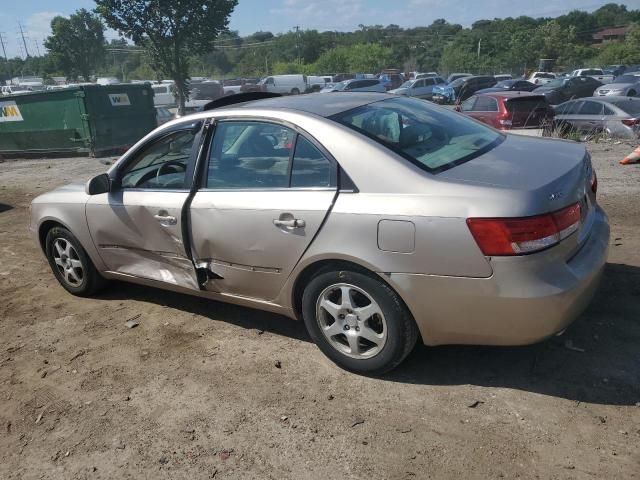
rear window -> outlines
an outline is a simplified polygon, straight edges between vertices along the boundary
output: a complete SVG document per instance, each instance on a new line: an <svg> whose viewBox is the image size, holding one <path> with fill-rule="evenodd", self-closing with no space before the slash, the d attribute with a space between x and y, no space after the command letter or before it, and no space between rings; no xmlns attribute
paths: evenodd
<svg viewBox="0 0 640 480"><path fill-rule="evenodd" d="M640 101L634 100L628 99L630 100L623 100L616 102L609 102L619 108L625 112L631 115L640 115Z"/></svg>
<svg viewBox="0 0 640 480"><path fill-rule="evenodd" d="M541 72L539 72L534 75L534 78L543 78L554 79L556 78L555 75L547 73Z"/></svg>
<svg viewBox="0 0 640 480"><path fill-rule="evenodd" d="M636 83L640 81L640 77L635 76L631 75L623 75L618 77L612 82L615 83Z"/></svg>
<svg viewBox="0 0 640 480"><path fill-rule="evenodd" d="M369 104L335 115L332 119L369 137L402 156L421 168L432 173L438 173L470 160L492 149L504 140L504 136L496 131L455 113L431 105L426 102L409 98L394 98Z"/></svg>
<svg viewBox="0 0 640 480"><path fill-rule="evenodd" d="M543 96L538 97L512 98L505 102L507 110L511 113L528 113L538 109L547 109L549 108L548 104Z"/></svg>

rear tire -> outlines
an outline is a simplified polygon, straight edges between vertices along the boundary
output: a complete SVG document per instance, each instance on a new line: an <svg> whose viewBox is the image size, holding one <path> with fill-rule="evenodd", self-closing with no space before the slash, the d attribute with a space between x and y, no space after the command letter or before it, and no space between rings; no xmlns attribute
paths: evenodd
<svg viewBox="0 0 640 480"><path fill-rule="evenodd" d="M53 227L47 234L45 242L45 252L51 268L59 283L70 293L77 296L90 296L106 286L107 282L99 273L77 238L67 229L60 227Z"/></svg>
<svg viewBox="0 0 640 480"><path fill-rule="evenodd" d="M305 288L302 299L302 315L309 334L323 353L339 366L349 371L366 374L377 375L390 371L399 365L413 349L419 335L418 329L412 316L398 295L385 283L371 276L353 271L343 270L323 272L314 277Z"/></svg>
<svg viewBox="0 0 640 480"><path fill-rule="evenodd" d="M635 97L637 94L638 93L634 90L630 90L627 95L630 97Z"/></svg>

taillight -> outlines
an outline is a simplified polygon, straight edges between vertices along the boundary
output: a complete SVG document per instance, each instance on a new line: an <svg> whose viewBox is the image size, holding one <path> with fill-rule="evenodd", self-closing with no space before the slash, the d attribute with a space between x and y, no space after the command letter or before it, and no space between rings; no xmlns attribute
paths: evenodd
<svg viewBox="0 0 640 480"><path fill-rule="evenodd" d="M581 211L580 202L553 213L531 217L517 218L467 218L467 224L473 236L484 255L489 256L510 256L531 253L551 247L578 230L581 219Z"/></svg>
<svg viewBox="0 0 640 480"><path fill-rule="evenodd" d="M631 127L640 125L640 119L626 119L622 120L622 122L624 125L629 126Z"/></svg>

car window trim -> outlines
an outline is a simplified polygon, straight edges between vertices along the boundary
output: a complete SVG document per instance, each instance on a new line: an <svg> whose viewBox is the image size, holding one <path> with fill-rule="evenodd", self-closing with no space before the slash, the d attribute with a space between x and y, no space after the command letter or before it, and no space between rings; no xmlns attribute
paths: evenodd
<svg viewBox="0 0 640 480"><path fill-rule="evenodd" d="M193 172L195 167L197 152L196 146L199 146L199 141L202 134L203 123L201 119L197 121L188 123L183 123L170 127L165 131L160 132L155 136L149 139L135 150L127 155L123 160L122 164L117 166L112 179L116 191L164 191L162 192L176 191L185 192L191 189L193 178ZM199 131L195 134L193 143L185 172L185 187L168 189L135 187L131 188L123 188L121 184L126 168L151 147L170 136L180 132L191 131L198 125Z"/></svg>
<svg viewBox="0 0 640 480"><path fill-rule="evenodd" d="M276 190L272 188L244 189L212 189L206 186L206 180L210 159L210 152L216 132L220 123L237 122L247 122L268 123L287 128L292 130L297 134L294 138L295 143L294 148L297 143L298 135L301 135L315 147L319 150L322 155L330 162L336 181L336 186L332 187L301 187L285 188L286 191L322 189L334 191L341 191L341 178L343 170L338 162L318 140L302 128L288 121L271 117L261 117L229 115L227 116L220 116L212 118L214 125L209 138L207 140L207 147L203 153L206 157L203 163L203 170L198 182L199 191L215 192L224 191L272 191ZM357 191L357 187L349 177L349 185L354 187L348 189ZM293 156L295 153L295 147L290 154L289 168L291 168ZM289 173L289 186L291 182L291 176Z"/></svg>

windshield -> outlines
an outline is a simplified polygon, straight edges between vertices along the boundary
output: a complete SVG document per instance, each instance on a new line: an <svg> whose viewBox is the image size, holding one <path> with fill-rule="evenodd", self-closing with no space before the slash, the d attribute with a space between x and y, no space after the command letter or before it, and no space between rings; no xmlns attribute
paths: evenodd
<svg viewBox="0 0 640 480"><path fill-rule="evenodd" d="M407 81L402 84L401 84L399 88L409 88L413 85L414 81L415 80L409 80L411 81Z"/></svg>
<svg viewBox="0 0 640 480"><path fill-rule="evenodd" d="M456 88L462 85L466 79L467 77L461 77L453 81L448 85L455 88Z"/></svg>
<svg viewBox="0 0 640 480"><path fill-rule="evenodd" d="M333 84L332 90L338 91L342 91L346 88L347 84L346 81L342 81L344 82L340 82L334 85Z"/></svg>
<svg viewBox="0 0 640 480"><path fill-rule="evenodd" d="M623 75L618 77L611 83L635 83L639 81L640 77L632 76L634 75Z"/></svg>
<svg viewBox="0 0 640 480"><path fill-rule="evenodd" d="M472 159L490 150L503 141L504 136L494 130L471 120L459 114L430 105L426 102L409 98L394 98L365 105L352 110L335 115L332 119L373 139L425 170L435 174Z"/></svg>

